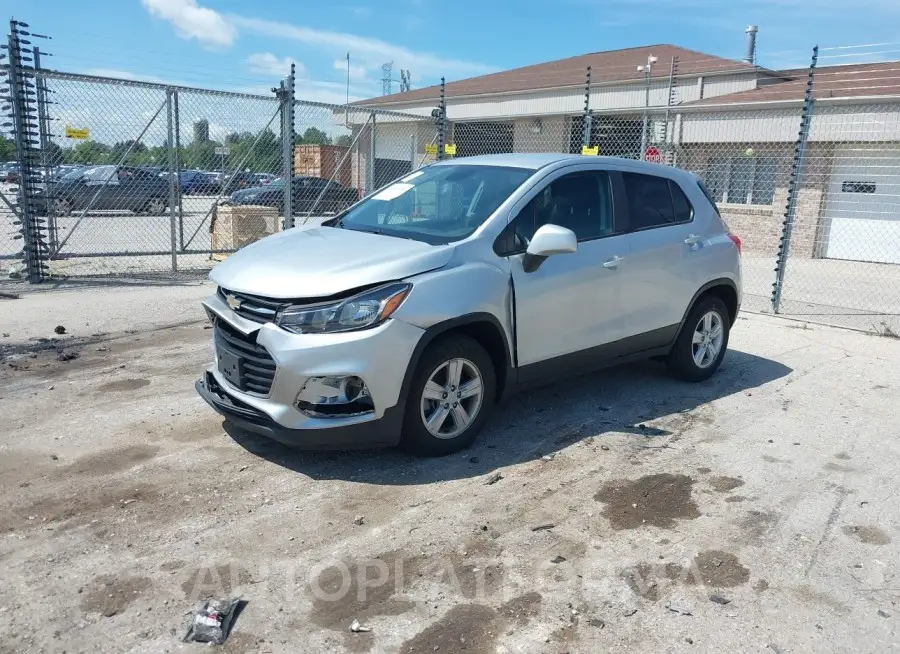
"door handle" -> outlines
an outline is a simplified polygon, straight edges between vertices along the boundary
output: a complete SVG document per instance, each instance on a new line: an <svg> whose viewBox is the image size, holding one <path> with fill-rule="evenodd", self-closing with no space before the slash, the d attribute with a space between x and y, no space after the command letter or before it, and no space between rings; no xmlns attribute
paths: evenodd
<svg viewBox="0 0 900 654"><path fill-rule="evenodd" d="M694 246L699 244L703 241L702 237L698 236L694 234L690 234L687 238L684 239L684 243L690 246Z"/></svg>
<svg viewBox="0 0 900 654"><path fill-rule="evenodd" d="M603 263L603 267L610 269L615 269L624 259L618 256L614 256Z"/></svg>

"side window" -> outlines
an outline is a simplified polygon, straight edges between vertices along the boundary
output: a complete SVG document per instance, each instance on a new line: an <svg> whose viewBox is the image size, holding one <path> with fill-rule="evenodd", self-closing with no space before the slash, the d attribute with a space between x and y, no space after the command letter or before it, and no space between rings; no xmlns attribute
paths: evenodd
<svg viewBox="0 0 900 654"><path fill-rule="evenodd" d="M666 226L690 221L692 217L692 210L689 202L679 187L665 178L635 173L622 173L628 199L632 230L638 230Z"/></svg>
<svg viewBox="0 0 900 654"><path fill-rule="evenodd" d="M614 234L615 230L611 185L608 174L602 170L569 174L554 180L534 197L511 223L501 238L502 244L498 244L498 250L509 252L522 252L537 230L545 224L553 224L573 230L580 242Z"/></svg>
<svg viewBox="0 0 900 654"><path fill-rule="evenodd" d="M678 184L671 180L668 181L674 207L676 223L690 222L693 217L693 210L688 199Z"/></svg>

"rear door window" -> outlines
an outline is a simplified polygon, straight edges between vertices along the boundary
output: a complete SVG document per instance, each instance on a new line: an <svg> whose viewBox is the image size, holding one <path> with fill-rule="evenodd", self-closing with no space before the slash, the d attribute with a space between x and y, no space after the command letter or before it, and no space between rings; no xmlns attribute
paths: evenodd
<svg viewBox="0 0 900 654"><path fill-rule="evenodd" d="M690 203L678 185L670 180L652 175L623 172L622 177L625 186L631 221L631 229L635 231L691 222L693 211Z"/></svg>

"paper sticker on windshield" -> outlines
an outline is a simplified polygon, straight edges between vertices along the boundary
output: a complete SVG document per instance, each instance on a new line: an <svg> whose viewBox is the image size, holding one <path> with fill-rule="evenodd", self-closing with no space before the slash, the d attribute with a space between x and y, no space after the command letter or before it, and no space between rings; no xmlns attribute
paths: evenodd
<svg viewBox="0 0 900 654"><path fill-rule="evenodd" d="M394 183L373 196L372 199L388 201L396 198L413 188L413 184L403 183Z"/></svg>
<svg viewBox="0 0 900 654"><path fill-rule="evenodd" d="M424 172L422 171L416 171L405 177L400 181L404 182L408 182L424 174Z"/></svg>

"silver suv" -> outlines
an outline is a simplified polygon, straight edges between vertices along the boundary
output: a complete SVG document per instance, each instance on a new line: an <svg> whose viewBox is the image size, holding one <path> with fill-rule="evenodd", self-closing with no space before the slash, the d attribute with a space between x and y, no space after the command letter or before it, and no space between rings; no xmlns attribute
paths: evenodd
<svg viewBox="0 0 900 654"><path fill-rule="evenodd" d="M428 165L386 186L323 224L291 229L248 246L218 265L210 275L220 288L203 303L214 326L216 360L195 386L205 400L233 424L290 444L314 449L402 444L418 454L444 455L468 446L482 429L494 404L517 388L638 358L663 358L678 377L694 382L708 379L721 364L741 301L740 240L730 233L698 177L674 168L615 158L541 154L470 157Z"/></svg>

